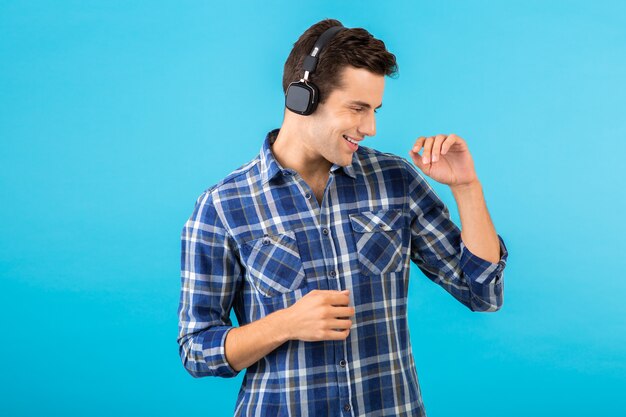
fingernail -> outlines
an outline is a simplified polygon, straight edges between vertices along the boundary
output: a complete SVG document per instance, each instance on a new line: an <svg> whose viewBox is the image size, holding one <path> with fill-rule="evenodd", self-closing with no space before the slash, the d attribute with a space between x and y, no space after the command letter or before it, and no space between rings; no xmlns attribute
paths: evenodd
<svg viewBox="0 0 626 417"><path fill-rule="evenodd" d="M422 159L424 164L428 163L428 158L427 157L423 157L423 159Z"/></svg>
<svg viewBox="0 0 626 417"><path fill-rule="evenodd" d="M413 152L417 152L415 153L419 152L419 148L420 147L416 146L413 148Z"/></svg>

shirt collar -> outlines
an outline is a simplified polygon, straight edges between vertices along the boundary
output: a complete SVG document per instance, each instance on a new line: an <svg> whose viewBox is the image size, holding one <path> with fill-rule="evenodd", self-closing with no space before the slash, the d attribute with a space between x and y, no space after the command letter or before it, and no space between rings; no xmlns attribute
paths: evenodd
<svg viewBox="0 0 626 417"><path fill-rule="evenodd" d="M263 184L267 183L279 173L283 171L282 167L275 158L272 152L271 147L278 135L279 129L274 129L267 134L262 147L260 155L261 167L261 176Z"/></svg>
<svg viewBox="0 0 626 417"><path fill-rule="evenodd" d="M266 136L260 153L261 171L261 177L264 184L271 180L280 173L290 175L294 173L294 171L290 169L284 169L275 158L272 152L271 147L278 135L279 130L278 128L270 131ZM353 155L353 160L352 164L344 167L334 164L332 166L330 170L331 172L335 172L340 169L343 169L344 173L355 180L356 176L354 166L356 157L356 151Z"/></svg>
<svg viewBox="0 0 626 417"><path fill-rule="evenodd" d="M353 161L351 165L345 166L340 166L334 163L329 171L334 172L340 169L342 169L345 174L354 179L356 179L356 175L355 170L353 166L355 162L356 155L356 151L353 155Z"/></svg>

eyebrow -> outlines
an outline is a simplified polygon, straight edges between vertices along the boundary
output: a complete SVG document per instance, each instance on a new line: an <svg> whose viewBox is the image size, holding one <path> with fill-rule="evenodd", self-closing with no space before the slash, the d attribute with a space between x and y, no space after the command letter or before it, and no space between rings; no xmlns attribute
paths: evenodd
<svg viewBox="0 0 626 417"><path fill-rule="evenodd" d="M367 103L362 101L356 100L357 101L352 101L348 104L352 105L356 105L364 107L369 109L370 107L371 109L371 105ZM376 107L376 109L380 109L382 106L382 102L380 105Z"/></svg>

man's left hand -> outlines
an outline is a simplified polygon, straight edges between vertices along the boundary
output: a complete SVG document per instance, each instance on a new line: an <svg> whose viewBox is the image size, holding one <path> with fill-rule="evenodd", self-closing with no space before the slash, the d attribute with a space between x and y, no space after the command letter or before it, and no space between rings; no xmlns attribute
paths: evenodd
<svg viewBox="0 0 626 417"><path fill-rule="evenodd" d="M428 176L438 182L451 186L465 185L477 181L477 177L472 158L466 143L462 138L454 134L446 135L440 134L435 136L418 138L413 148L409 153L415 165ZM419 154L423 147L423 154Z"/></svg>

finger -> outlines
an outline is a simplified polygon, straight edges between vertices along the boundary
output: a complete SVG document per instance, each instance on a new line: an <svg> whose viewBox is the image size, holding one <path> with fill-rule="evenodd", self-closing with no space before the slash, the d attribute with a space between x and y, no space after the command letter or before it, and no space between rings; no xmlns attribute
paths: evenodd
<svg viewBox="0 0 626 417"><path fill-rule="evenodd" d="M355 310L353 307L337 306L329 306L322 309L319 316L322 319L349 319L355 315Z"/></svg>
<svg viewBox="0 0 626 417"><path fill-rule="evenodd" d="M431 158L433 163L438 161L440 158L441 146L444 141L446 137L446 135L441 134L437 135L436 134L434 141L432 151L432 156Z"/></svg>
<svg viewBox="0 0 626 417"><path fill-rule="evenodd" d="M322 340L345 340L348 336L350 332L349 328L344 330L329 330L324 333L324 336Z"/></svg>
<svg viewBox="0 0 626 417"><path fill-rule="evenodd" d="M350 299L349 294L349 290L339 291L329 290L331 291L326 291L326 297L325 301L329 304L336 306L348 306Z"/></svg>
<svg viewBox="0 0 626 417"><path fill-rule="evenodd" d="M432 149L434 141L434 137L429 137L425 140L424 147L424 151L422 155L422 162L425 164L429 164L431 160L431 157Z"/></svg>
<svg viewBox="0 0 626 417"><path fill-rule="evenodd" d="M461 138L454 134L450 134L443 143L442 146L441 150L441 154L445 155L454 144L458 142Z"/></svg>
<svg viewBox="0 0 626 417"><path fill-rule="evenodd" d="M411 152L414 154L418 154L420 151L426 139L425 137L419 137L415 143L413 147L410 152Z"/></svg>
<svg viewBox="0 0 626 417"><path fill-rule="evenodd" d="M332 311L333 317L339 318L342 317L350 317L354 316L355 312L355 311L354 307L334 307Z"/></svg>
<svg viewBox="0 0 626 417"><path fill-rule="evenodd" d="M331 329L341 330L345 330L350 329L352 325L352 321L348 319L335 319L328 322L328 327Z"/></svg>
<svg viewBox="0 0 626 417"><path fill-rule="evenodd" d="M412 150L408 152L410 153L409 154L414 163L421 171L426 172L427 168L426 163L425 165L422 161L422 157L418 154Z"/></svg>

